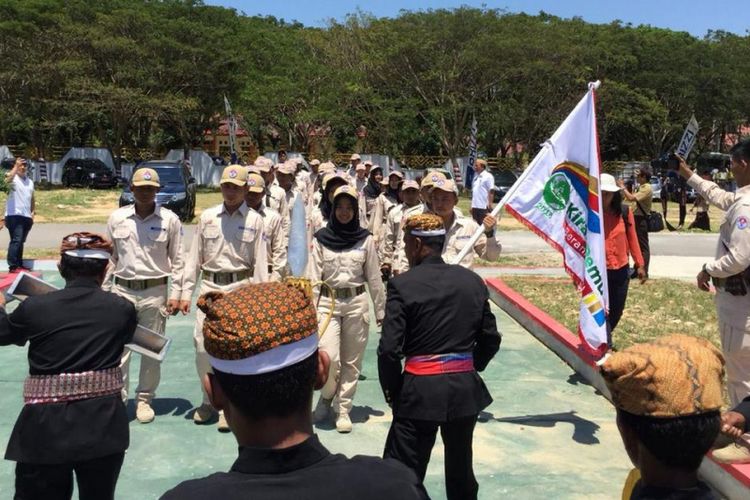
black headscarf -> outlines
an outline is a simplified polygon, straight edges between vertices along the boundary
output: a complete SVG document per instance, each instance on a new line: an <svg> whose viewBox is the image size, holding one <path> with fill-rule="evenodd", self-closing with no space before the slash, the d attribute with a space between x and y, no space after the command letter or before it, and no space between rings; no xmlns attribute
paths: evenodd
<svg viewBox="0 0 750 500"><path fill-rule="evenodd" d="M374 174L379 170L382 176L383 172L382 167L378 167L371 170L368 179L368 184L364 187L363 192L367 198L377 198L381 193L381 189L379 183L375 178Z"/></svg>
<svg viewBox="0 0 750 500"><path fill-rule="evenodd" d="M333 208L335 208L335 202L346 196L352 200L354 211L352 219L346 224L340 223L333 212L328 220L326 227L319 230L314 234L315 238L323 245L331 250L338 251L346 250L352 247L360 241L370 235L369 231L361 227L359 223L358 204L356 198L343 194L334 200Z"/></svg>
<svg viewBox="0 0 750 500"><path fill-rule="evenodd" d="M326 183L325 189L322 189L322 195L319 206L324 219L329 220L331 219L333 212L333 206L329 198L332 191L336 188L346 184L346 181L340 177L334 176ZM334 181L339 178L339 183Z"/></svg>
<svg viewBox="0 0 750 500"><path fill-rule="evenodd" d="M393 189L390 184L390 175L388 181L388 184L385 193L386 197L391 198L397 205L399 202L399 187ZM401 184L402 180L402 179L399 178L399 185Z"/></svg>

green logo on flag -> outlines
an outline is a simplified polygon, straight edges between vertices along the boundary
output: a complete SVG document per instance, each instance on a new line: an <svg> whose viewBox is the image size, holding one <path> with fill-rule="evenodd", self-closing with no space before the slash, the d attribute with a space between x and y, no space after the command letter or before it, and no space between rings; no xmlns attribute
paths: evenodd
<svg viewBox="0 0 750 500"><path fill-rule="evenodd" d="M543 190L543 197L545 202L552 210L557 211L564 210L569 201L571 188L569 182L563 173L556 173L547 181Z"/></svg>

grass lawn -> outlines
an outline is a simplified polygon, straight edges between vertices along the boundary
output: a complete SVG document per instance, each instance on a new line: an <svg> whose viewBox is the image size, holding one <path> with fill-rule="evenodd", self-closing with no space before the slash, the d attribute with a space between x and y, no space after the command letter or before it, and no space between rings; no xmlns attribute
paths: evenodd
<svg viewBox="0 0 750 500"><path fill-rule="evenodd" d="M615 348L622 349L635 343L647 341L670 333L680 333L707 338L720 348L720 343L715 310L712 294L698 290L694 284L670 279L652 279L642 285L636 281L631 282L624 313L614 333ZM573 332L577 330L579 310L577 293L569 278L564 278L529 276L504 276L502 280Z"/></svg>

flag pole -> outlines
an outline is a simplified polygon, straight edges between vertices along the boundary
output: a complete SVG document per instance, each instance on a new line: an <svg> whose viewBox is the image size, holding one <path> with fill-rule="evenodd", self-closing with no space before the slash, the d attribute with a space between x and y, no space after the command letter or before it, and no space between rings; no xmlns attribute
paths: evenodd
<svg viewBox="0 0 750 500"><path fill-rule="evenodd" d="M490 215L496 218L500 211L511 197L526 179L533 169L533 167L541 157L544 150L553 146L549 140L542 144L543 150L538 153L526 168L522 174L506 193L498 204L493 209ZM459 264L468 253L473 250L474 245L484 232L484 227L481 223L468 242L462 249L451 264ZM595 82L589 82L588 85L589 90L594 90L598 89L600 85L600 80Z"/></svg>

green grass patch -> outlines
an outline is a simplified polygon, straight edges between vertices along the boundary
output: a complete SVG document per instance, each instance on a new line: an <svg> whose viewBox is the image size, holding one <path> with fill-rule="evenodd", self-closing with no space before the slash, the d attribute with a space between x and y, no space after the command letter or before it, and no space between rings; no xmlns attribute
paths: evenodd
<svg viewBox="0 0 750 500"><path fill-rule="evenodd" d="M694 284L670 279L652 279L642 285L635 280L631 282L623 316L614 333L613 340L616 348L623 349L635 343L646 342L668 334L679 333L706 338L716 345L720 347L720 340L714 303L712 294L698 290ZM573 332L577 330L579 310L579 297L570 279L564 278L529 276L505 276L501 278L510 286Z"/></svg>

